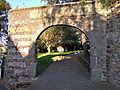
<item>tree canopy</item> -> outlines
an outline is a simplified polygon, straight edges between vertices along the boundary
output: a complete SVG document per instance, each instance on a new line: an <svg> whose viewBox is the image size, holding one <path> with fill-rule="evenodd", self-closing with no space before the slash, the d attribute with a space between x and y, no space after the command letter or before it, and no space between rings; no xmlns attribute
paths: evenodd
<svg viewBox="0 0 120 90"><path fill-rule="evenodd" d="M9 10L10 8L10 4L5 0L0 0L0 10Z"/></svg>
<svg viewBox="0 0 120 90"><path fill-rule="evenodd" d="M75 2L80 1L84 3L86 1L90 1L88 0L40 0L43 1L47 1L48 4L54 4L61 3L65 3L68 2L66 3L71 2ZM103 7L108 7L112 5L119 0L98 0L102 3Z"/></svg>
<svg viewBox="0 0 120 90"><path fill-rule="evenodd" d="M6 49L7 41L7 21L8 23L7 16L8 16L7 13L10 8L11 8L9 4L6 0L0 0L0 52L1 54L3 50L4 51Z"/></svg>
<svg viewBox="0 0 120 90"><path fill-rule="evenodd" d="M1 21L0 26L0 31L3 30L7 30L7 21L8 23L7 17L7 13L10 8L11 8L8 2L4 0L0 0L0 23Z"/></svg>
<svg viewBox="0 0 120 90"><path fill-rule="evenodd" d="M51 49L49 48L53 47L56 47L60 45L64 46L62 47L67 47L68 48L70 46L75 46L75 43L77 46L79 42L80 44L80 34L82 33L75 28L67 26L54 26L52 27L51 27L42 33L42 34L39 39L38 43L39 47L42 46L42 48L47 47L48 52L50 53Z"/></svg>
<svg viewBox="0 0 120 90"><path fill-rule="evenodd" d="M51 52L51 49L49 49L53 46L57 45L58 40L60 36L58 29L56 29L53 27L49 28L48 30L44 31L40 37L39 41L39 45L42 45L44 48L44 44L46 46L49 53Z"/></svg>
<svg viewBox="0 0 120 90"><path fill-rule="evenodd" d="M79 0L40 0L43 1L47 1L48 4L54 4L61 3L70 2L81 1Z"/></svg>

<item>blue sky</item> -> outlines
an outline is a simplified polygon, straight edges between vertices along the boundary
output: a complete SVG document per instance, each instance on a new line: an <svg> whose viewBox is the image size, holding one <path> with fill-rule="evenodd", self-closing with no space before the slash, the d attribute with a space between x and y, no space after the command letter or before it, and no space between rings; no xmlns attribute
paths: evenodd
<svg viewBox="0 0 120 90"><path fill-rule="evenodd" d="M27 7L36 6L45 5L47 3L45 2L41 2L41 0L5 0L9 2L12 8L16 8L18 6L20 8Z"/></svg>

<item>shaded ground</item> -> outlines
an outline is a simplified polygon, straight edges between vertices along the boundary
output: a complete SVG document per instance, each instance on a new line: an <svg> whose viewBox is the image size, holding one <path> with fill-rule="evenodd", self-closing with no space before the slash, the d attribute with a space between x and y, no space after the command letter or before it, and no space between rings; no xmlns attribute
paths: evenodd
<svg viewBox="0 0 120 90"><path fill-rule="evenodd" d="M120 90L120 88L113 87L109 85L97 83L90 81L90 73L87 72L87 71L81 64L77 59L77 55L73 54L70 55L71 58L66 59L58 61L57 61L53 63L46 69L38 80L39 81L37 81L26 90Z"/></svg>
<svg viewBox="0 0 120 90"><path fill-rule="evenodd" d="M9 90L6 88L5 81L1 79L0 79L0 90Z"/></svg>

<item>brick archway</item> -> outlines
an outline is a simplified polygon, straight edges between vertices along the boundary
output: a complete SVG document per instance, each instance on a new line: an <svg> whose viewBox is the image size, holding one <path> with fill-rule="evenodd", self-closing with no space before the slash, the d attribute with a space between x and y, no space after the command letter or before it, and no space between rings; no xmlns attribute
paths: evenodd
<svg viewBox="0 0 120 90"><path fill-rule="evenodd" d="M115 67L112 68L106 67L113 64L110 61L108 64L106 57L111 55L108 45L108 42L110 45L110 41L114 39L110 38L109 31L110 30L109 25L107 28L107 24L108 24L112 26L112 31L117 35L117 31L114 31L114 27L119 30L119 22L116 23L116 20L120 19L118 18L120 17L113 18L113 17L116 12L116 16L119 15L119 8L115 7L114 9L108 9L112 12L107 14L105 9L103 9L99 8L99 3L91 1L86 1L84 8L81 3L82 2L76 2L65 4L55 5L51 5L36 7L25 8L12 10L9 11L9 28L8 32L9 34L8 53L7 60L5 68L5 77L8 83L12 83L30 81L35 78L36 64L35 43L38 36L47 27L54 25L58 25L62 24L69 25L71 26L80 28L88 37L91 43L90 46L91 48L90 53L90 57L91 67L90 65L91 71L91 79L94 80L102 81L106 81L109 75L107 75L107 69L115 69ZM117 80L112 74L113 74L113 72L109 72L110 74L112 79ZM111 22L115 22L117 27L116 27L112 25L111 24L109 20L111 20ZM117 49L120 47L115 47L111 50ZM109 16L114 12L114 13L112 17ZM114 57L114 59L119 61L119 58L115 59ZM118 38L115 38L115 40L118 40L119 36ZM109 80L111 83L110 79L109 77ZM115 54L118 55L119 53ZM114 52L111 53L114 54Z"/></svg>
<svg viewBox="0 0 120 90"><path fill-rule="evenodd" d="M41 34L49 28L51 27L58 26L64 26L68 27L75 28L81 32L81 33L85 34L86 37L89 41L88 35L87 37L86 33L84 33L81 29L74 26L62 24L58 24L56 25L52 25L45 28L38 36L36 40L40 37Z"/></svg>
<svg viewBox="0 0 120 90"><path fill-rule="evenodd" d="M90 55L89 54L91 53L89 51L90 51L90 48L89 48L89 50L88 50L88 48L85 47L90 47L90 42L89 42L89 39L88 36L82 30L76 27L77 26L65 25L65 24L57 24L57 25L52 25L45 28L38 36L36 40L36 52L37 52L38 47L37 48L40 38L44 32L46 32L46 31L51 31L51 30L49 30L50 28L56 28L56 27L65 27L70 29L75 29L76 32L80 33L77 36L79 36L79 38L81 38L81 40L76 39L79 41L81 41L81 43L84 53L85 56L90 59ZM85 62L88 65L88 67L86 67L87 69L89 68L90 69L90 60L88 60L88 62ZM64 45L62 45L63 47L62 48L64 47L64 48L68 46L64 46ZM39 76L39 73L38 72L36 76ZM62 31L61 29L58 29ZM36 72L39 70L36 70ZM68 32L69 30L67 29ZM64 41L64 43L66 42ZM48 35L49 38L49 35ZM53 46L56 47L56 46ZM36 66L39 67L39 66ZM89 43L89 45L88 44ZM87 45L85 46L85 45ZM57 30L58 31L58 30ZM75 42L74 42L75 43ZM60 44L61 45L61 44ZM58 46L59 46L59 45ZM74 45L73 45L74 46ZM84 46L84 47L83 47ZM72 47L71 47L72 48ZM40 50L40 49L39 49ZM78 49L79 50L79 49ZM45 52L46 52L46 51ZM37 54L37 53L36 53ZM37 55L36 55L37 56ZM88 63L89 62L89 63ZM90 71L90 70L89 70Z"/></svg>

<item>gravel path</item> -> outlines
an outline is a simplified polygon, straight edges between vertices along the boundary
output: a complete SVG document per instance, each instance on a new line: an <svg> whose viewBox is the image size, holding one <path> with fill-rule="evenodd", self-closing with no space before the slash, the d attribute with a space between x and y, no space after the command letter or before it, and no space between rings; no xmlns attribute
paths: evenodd
<svg viewBox="0 0 120 90"><path fill-rule="evenodd" d="M70 59L60 60L62 61L57 61L53 63L46 69L38 80L27 89L28 90L120 90L120 88L113 87L109 85L97 83L90 81L90 75L77 59L77 55L70 55L71 58Z"/></svg>

